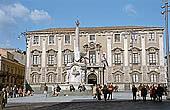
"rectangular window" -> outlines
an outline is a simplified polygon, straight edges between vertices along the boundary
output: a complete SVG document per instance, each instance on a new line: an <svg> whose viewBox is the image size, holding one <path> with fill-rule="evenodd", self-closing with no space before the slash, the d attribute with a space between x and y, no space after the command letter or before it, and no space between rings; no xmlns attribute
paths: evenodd
<svg viewBox="0 0 170 110"><path fill-rule="evenodd" d="M89 38L90 36L90 41L94 41L95 39L95 35L90 35Z"/></svg>
<svg viewBox="0 0 170 110"><path fill-rule="evenodd" d="M154 53L149 53L149 64L152 65L156 65L156 54Z"/></svg>
<svg viewBox="0 0 170 110"><path fill-rule="evenodd" d="M54 55L49 55L48 58L48 64L54 64Z"/></svg>
<svg viewBox="0 0 170 110"><path fill-rule="evenodd" d="M73 62L73 54L65 54L64 57L64 64L71 63Z"/></svg>
<svg viewBox="0 0 170 110"><path fill-rule="evenodd" d="M71 39L70 35L65 35L64 40L65 45L66 44L70 44L71 43Z"/></svg>
<svg viewBox="0 0 170 110"><path fill-rule="evenodd" d="M120 34L115 34L114 38L115 40L115 42L120 42Z"/></svg>
<svg viewBox="0 0 170 110"><path fill-rule="evenodd" d="M133 65L134 64L138 64L138 53L133 53L132 60Z"/></svg>
<svg viewBox="0 0 170 110"><path fill-rule="evenodd" d="M89 51L89 63L96 63L96 52L94 51Z"/></svg>
<svg viewBox="0 0 170 110"><path fill-rule="evenodd" d="M121 64L121 60L120 53L116 53L114 58L115 62L114 60L115 64L116 65L120 65Z"/></svg>
<svg viewBox="0 0 170 110"><path fill-rule="evenodd" d="M38 64L38 57L40 56L36 55L33 55L33 64L36 65Z"/></svg>
<svg viewBox="0 0 170 110"><path fill-rule="evenodd" d="M154 41L155 39L155 33L154 32L150 32L149 35L149 41Z"/></svg>
<svg viewBox="0 0 170 110"><path fill-rule="evenodd" d="M34 36L33 40L33 44L39 44L39 36Z"/></svg>
<svg viewBox="0 0 170 110"><path fill-rule="evenodd" d="M131 38L133 41L137 41L137 35L136 34L132 34Z"/></svg>
<svg viewBox="0 0 170 110"><path fill-rule="evenodd" d="M49 36L49 44L54 44L54 36Z"/></svg>

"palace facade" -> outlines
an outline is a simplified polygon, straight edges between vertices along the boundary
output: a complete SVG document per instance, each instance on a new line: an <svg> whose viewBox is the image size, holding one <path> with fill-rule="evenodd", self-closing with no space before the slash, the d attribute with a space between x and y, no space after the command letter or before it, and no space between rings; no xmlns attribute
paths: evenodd
<svg viewBox="0 0 170 110"><path fill-rule="evenodd" d="M58 84L62 84L66 83L67 69L67 64L74 62L76 54L74 52L79 46L80 50L80 59L76 62L82 62L86 65L83 69L85 70L85 84L102 84L113 83L113 85L118 85L120 90L126 90L130 89L132 84L137 84L135 85L144 84L156 84L160 83L165 84L167 76L166 75L166 69L164 61L163 36L163 27L132 26L111 26L109 27L80 27L78 32L79 36L79 44L77 44L75 37L75 32L76 28L54 28L31 31L26 32L27 40L27 68L26 79L29 84L33 87L41 87L42 84L46 83L49 85Z"/></svg>

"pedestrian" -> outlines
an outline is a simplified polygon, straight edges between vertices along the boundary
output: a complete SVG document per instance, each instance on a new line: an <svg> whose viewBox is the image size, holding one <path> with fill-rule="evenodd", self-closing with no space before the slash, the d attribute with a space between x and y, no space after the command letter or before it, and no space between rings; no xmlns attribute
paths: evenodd
<svg viewBox="0 0 170 110"><path fill-rule="evenodd" d="M157 89L158 98L158 101L161 102L162 102L162 97L164 90L162 86L161 87L159 83Z"/></svg>
<svg viewBox="0 0 170 110"><path fill-rule="evenodd" d="M3 109L3 103L4 93L1 89L0 91L0 110Z"/></svg>
<svg viewBox="0 0 170 110"><path fill-rule="evenodd" d="M86 91L86 88L84 84L82 87L82 91Z"/></svg>
<svg viewBox="0 0 170 110"><path fill-rule="evenodd" d="M156 101L157 95L156 91L157 93L157 91L155 87L153 86L152 90L153 100Z"/></svg>
<svg viewBox="0 0 170 110"><path fill-rule="evenodd" d="M18 89L16 85L15 84L13 90L14 94L13 92L14 96L15 99L17 96Z"/></svg>
<svg viewBox="0 0 170 110"><path fill-rule="evenodd" d="M2 103L4 109L5 107L5 106L7 103L7 93L6 88L3 88L2 93L3 91L3 98Z"/></svg>
<svg viewBox="0 0 170 110"><path fill-rule="evenodd" d="M152 92L153 87L151 86L149 91L151 100L152 100L153 96L153 90Z"/></svg>
<svg viewBox="0 0 170 110"><path fill-rule="evenodd" d="M147 90L145 86L143 86L141 90L141 96L143 97L143 101L146 101Z"/></svg>
<svg viewBox="0 0 170 110"><path fill-rule="evenodd" d="M48 87L45 82L44 87L44 94L47 99L48 89Z"/></svg>
<svg viewBox="0 0 170 110"><path fill-rule="evenodd" d="M57 84L56 91L56 96L58 96L61 90L60 86L58 85Z"/></svg>
<svg viewBox="0 0 170 110"><path fill-rule="evenodd" d="M98 100L101 100L101 92L102 90L100 85L98 83L98 85L96 89L97 96Z"/></svg>
<svg viewBox="0 0 170 110"><path fill-rule="evenodd" d="M22 91L21 87L19 87L18 92L19 97L23 96L22 95Z"/></svg>
<svg viewBox="0 0 170 110"><path fill-rule="evenodd" d="M136 97L137 89L134 84L132 87L133 99L135 101L136 101Z"/></svg>
<svg viewBox="0 0 170 110"><path fill-rule="evenodd" d="M75 89L73 85L71 83L70 88L70 92L73 92L71 91L75 92Z"/></svg>
<svg viewBox="0 0 170 110"><path fill-rule="evenodd" d="M94 97L92 98L97 99L97 90L96 92L97 87L95 83L93 86L93 95Z"/></svg>
<svg viewBox="0 0 170 110"><path fill-rule="evenodd" d="M113 85L110 83L108 86L108 95L109 93L108 100L110 99L110 96L112 101L112 95L113 89Z"/></svg>
<svg viewBox="0 0 170 110"><path fill-rule="evenodd" d="M104 100L107 101L107 99L108 89L106 85L105 84L102 90L104 95Z"/></svg>
<svg viewBox="0 0 170 110"><path fill-rule="evenodd" d="M82 87L81 83L78 87L78 89L81 93L82 91Z"/></svg>
<svg viewBox="0 0 170 110"><path fill-rule="evenodd" d="M53 84L52 89L51 96L55 96L55 86Z"/></svg>

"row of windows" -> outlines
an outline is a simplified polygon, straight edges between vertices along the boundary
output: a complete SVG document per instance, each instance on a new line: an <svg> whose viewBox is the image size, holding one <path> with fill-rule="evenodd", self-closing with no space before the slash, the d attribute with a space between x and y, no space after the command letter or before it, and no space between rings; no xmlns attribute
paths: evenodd
<svg viewBox="0 0 170 110"><path fill-rule="evenodd" d="M14 74L14 73L17 74L17 73L20 74L24 73L24 70L18 67L15 67L15 68L12 66L10 66L6 64L2 63L1 67L2 69L2 71Z"/></svg>
<svg viewBox="0 0 170 110"><path fill-rule="evenodd" d="M33 74L32 77L32 82L34 83L38 83L40 80L40 76L37 74ZM55 75L53 74L49 74L47 77L47 82L55 82ZM139 82L139 75L135 74L133 74L132 79L134 83L135 83ZM151 75L150 76L150 81L153 82L157 82L157 75L153 74ZM121 82L121 76L122 75L119 74L115 75L115 82Z"/></svg>
<svg viewBox="0 0 170 110"><path fill-rule="evenodd" d="M139 81L139 75L135 74L133 74L132 79L134 83L140 82ZM153 75L150 75L150 81L153 82L157 82L157 76L155 74L151 74ZM119 74L115 75L115 82L121 82L121 76L122 75Z"/></svg>
<svg viewBox="0 0 170 110"><path fill-rule="evenodd" d="M74 54L72 53L70 54L65 54L64 57L64 64L71 63L74 61ZM120 64L124 61L121 60L121 53L116 53L113 55L114 59L114 64L117 65L122 65ZM89 63L96 63L96 51L89 51ZM149 60L149 64L152 65L156 65L156 54L154 53L149 53L149 58L148 56ZM138 53L133 53L132 56L132 63L134 64L138 64L139 62L139 58L137 57L139 57ZM54 64L55 58L54 60L54 55L48 55L48 64ZM33 64L39 64L39 56L37 55L33 55Z"/></svg>
<svg viewBox="0 0 170 110"><path fill-rule="evenodd" d="M71 36L69 35L65 35L64 38L64 43L66 44L70 44L71 42ZM148 37L149 39L149 41L155 41L155 33L154 32L150 32ZM49 35L49 40L48 41L49 45L55 44L55 37L51 35L50 37ZM114 42L120 42L120 35L122 34L114 34ZM34 36L33 39L33 43L34 45L39 44L39 36ZM95 41L96 40L96 36L94 35L89 35L89 41ZM138 35L136 34L137 35L133 34L131 39L135 41L136 40L137 40Z"/></svg>

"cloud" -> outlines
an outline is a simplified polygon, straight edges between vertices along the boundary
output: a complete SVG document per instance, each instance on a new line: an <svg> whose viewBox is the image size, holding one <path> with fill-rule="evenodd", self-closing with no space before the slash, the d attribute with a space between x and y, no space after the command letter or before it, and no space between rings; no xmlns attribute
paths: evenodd
<svg viewBox="0 0 170 110"><path fill-rule="evenodd" d="M42 21L40 22L44 21L52 19L50 18L52 17L48 14L49 13L43 10L38 10L36 9L32 11L28 9L28 8L23 5L19 3L12 3L14 4L6 5L1 6L3 5L1 5L0 11L1 9L0 15L1 13L0 17L1 15L0 23L4 21L6 18L7 20L5 21L10 21L7 23L11 23L11 21L14 22L19 19L20 20L28 20L38 23L36 22Z"/></svg>
<svg viewBox="0 0 170 110"><path fill-rule="evenodd" d="M35 9L37 10L32 11L30 15L31 20L36 21L34 22L40 21L44 21L52 19L51 18L51 16L49 16L48 12L43 11L45 10L39 10Z"/></svg>
<svg viewBox="0 0 170 110"><path fill-rule="evenodd" d="M5 40L5 41L1 43L0 47L5 48L10 48L11 46L11 42L9 40Z"/></svg>
<svg viewBox="0 0 170 110"><path fill-rule="evenodd" d="M8 14L12 17L19 18L27 17L30 12L30 10L22 5L23 4L16 3L15 4L7 6L6 7L5 9Z"/></svg>
<svg viewBox="0 0 170 110"><path fill-rule="evenodd" d="M132 16L136 15L137 11L136 13L136 10L132 4L128 4L124 6L123 11L129 15L127 16Z"/></svg>

